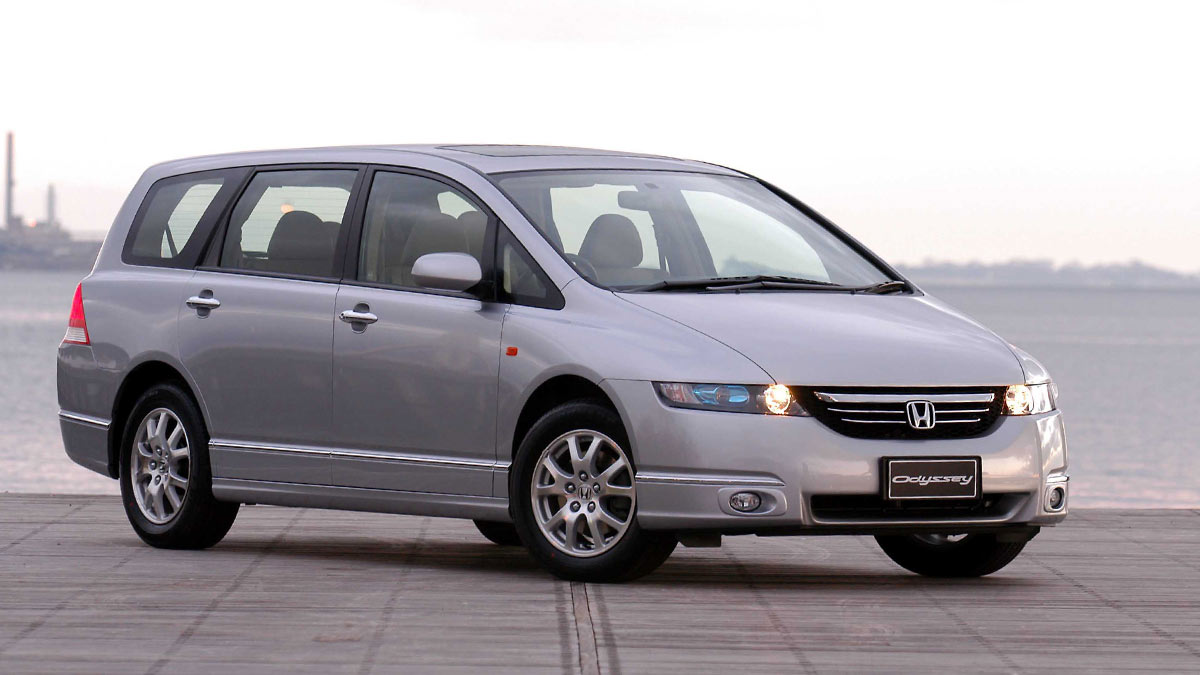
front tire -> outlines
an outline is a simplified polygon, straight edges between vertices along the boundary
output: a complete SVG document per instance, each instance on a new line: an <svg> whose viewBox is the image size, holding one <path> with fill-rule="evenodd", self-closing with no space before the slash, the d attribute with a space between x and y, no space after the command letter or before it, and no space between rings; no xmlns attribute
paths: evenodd
<svg viewBox="0 0 1200 675"><path fill-rule="evenodd" d="M1002 540L995 534L978 533L958 536L930 535L877 536L876 540L886 555L902 567L917 574L934 577L979 577L994 573L1009 564L1025 547L1027 540L1014 541Z"/></svg>
<svg viewBox="0 0 1200 675"><path fill-rule="evenodd" d="M175 384L163 383L151 387L138 399L126 420L121 442L120 481L123 502L128 519L139 537L152 547L172 549L201 549L213 546L223 538L234 522L240 504L217 501L212 495L212 477L207 449L208 437L199 412L190 395Z"/></svg>
<svg viewBox="0 0 1200 675"><path fill-rule="evenodd" d="M628 581L652 572L668 558L678 542L672 535L643 530L637 522L635 472L624 427L614 411L595 402L579 401L564 404L546 413L525 436L516 454L510 488L514 521L519 536L535 559L555 576L572 581L609 582Z"/></svg>
<svg viewBox="0 0 1200 675"><path fill-rule="evenodd" d="M512 524L492 521L474 520L473 522L480 533L491 542L497 545L504 546L521 546L522 544L516 529Z"/></svg>

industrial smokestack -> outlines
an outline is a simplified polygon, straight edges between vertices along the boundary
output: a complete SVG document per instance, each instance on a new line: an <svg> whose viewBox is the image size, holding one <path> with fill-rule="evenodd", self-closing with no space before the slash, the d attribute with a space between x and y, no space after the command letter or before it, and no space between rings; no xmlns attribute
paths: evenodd
<svg viewBox="0 0 1200 675"><path fill-rule="evenodd" d="M8 131L6 141L5 207L3 226L11 228L15 228L16 224L13 217L13 189L14 185L13 162L13 133Z"/></svg>
<svg viewBox="0 0 1200 675"><path fill-rule="evenodd" d="M54 186L50 184L47 189L46 206L46 227L51 230L57 229L56 212L56 198Z"/></svg>

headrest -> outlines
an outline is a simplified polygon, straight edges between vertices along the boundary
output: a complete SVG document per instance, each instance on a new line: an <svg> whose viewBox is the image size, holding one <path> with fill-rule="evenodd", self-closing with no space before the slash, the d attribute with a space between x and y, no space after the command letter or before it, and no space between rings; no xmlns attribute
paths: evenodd
<svg viewBox="0 0 1200 675"><path fill-rule="evenodd" d="M466 237L461 223L452 216L427 211L413 223L412 230L406 242L402 262L404 266L409 267L421 256L429 253L450 252L469 253Z"/></svg>
<svg viewBox="0 0 1200 675"><path fill-rule="evenodd" d="M643 254L641 238L634 223L626 216L615 214L605 214L596 218L587 231L578 254L597 268L634 268L642 262Z"/></svg>
<svg viewBox="0 0 1200 675"><path fill-rule="evenodd" d="M469 235L473 233L481 233L486 229L487 223L487 216L483 213L479 211L465 211L459 215L457 219L464 229Z"/></svg>
<svg viewBox="0 0 1200 675"><path fill-rule="evenodd" d="M423 178L401 174L388 174L391 189L388 195L388 203L394 205L405 205L411 208L418 208L434 211L440 211L438 194L445 189L440 183Z"/></svg>
<svg viewBox="0 0 1200 675"><path fill-rule="evenodd" d="M337 226L327 224L314 214L306 211L293 210L283 215L278 222L268 245L267 256L269 260L332 260L336 241Z"/></svg>

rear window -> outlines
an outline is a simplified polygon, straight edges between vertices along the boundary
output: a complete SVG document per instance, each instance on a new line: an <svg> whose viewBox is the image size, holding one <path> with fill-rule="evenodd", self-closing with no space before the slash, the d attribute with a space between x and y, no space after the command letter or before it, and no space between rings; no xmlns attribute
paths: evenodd
<svg viewBox="0 0 1200 675"><path fill-rule="evenodd" d="M244 170L231 170L174 177L158 181L151 187L132 225L123 253L125 263L173 267L193 267L198 260L200 253L217 217L244 174Z"/></svg>

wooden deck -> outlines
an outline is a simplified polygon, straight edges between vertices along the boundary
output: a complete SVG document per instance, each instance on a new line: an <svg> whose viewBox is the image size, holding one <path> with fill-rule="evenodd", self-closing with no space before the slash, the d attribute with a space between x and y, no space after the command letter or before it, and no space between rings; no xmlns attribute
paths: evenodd
<svg viewBox="0 0 1200 675"><path fill-rule="evenodd" d="M680 549L658 573L627 586L560 582L538 570L522 551L489 545L466 521L262 507L244 508L227 540L208 552L152 550L134 537L115 498L0 495L0 672L324 673L505 671L546 673L921 671L1200 671L1200 511L1077 511L1063 527L1045 530L1016 562L992 578L966 581L927 580L905 573L884 557L866 538L727 538L721 549Z"/></svg>

